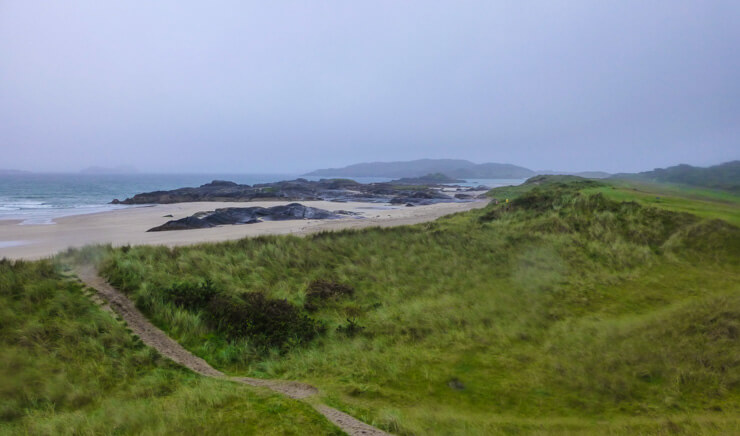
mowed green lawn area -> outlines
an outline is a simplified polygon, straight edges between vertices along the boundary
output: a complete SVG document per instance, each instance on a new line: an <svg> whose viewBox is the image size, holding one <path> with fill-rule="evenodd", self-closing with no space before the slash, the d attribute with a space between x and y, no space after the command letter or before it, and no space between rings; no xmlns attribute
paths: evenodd
<svg viewBox="0 0 740 436"><path fill-rule="evenodd" d="M319 386L326 402L385 429L400 434L489 434L493 433L724 434L740 432L740 238L735 197L669 188L652 191L565 177L547 177L516 188L500 188L491 193L501 204L415 226L318 234L306 237L264 237L184 248L130 247L103 250L98 264L111 282L129 294L152 320L188 348L217 367L234 374L305 381ZM270 319L258 318L262 312L274 314Z"/></svg>
<svg viewBox="0 0 740 436"><path fill-rule="evenodd" d="M93 303L81 285L62 276L58 266L49 261L13 263L3 259L0 263L0 434L64 435L95 434L229 434L233 435L252 434L343 434L308 405L246 386L201 377L177 366L140 342L116 319Z"/></svg>

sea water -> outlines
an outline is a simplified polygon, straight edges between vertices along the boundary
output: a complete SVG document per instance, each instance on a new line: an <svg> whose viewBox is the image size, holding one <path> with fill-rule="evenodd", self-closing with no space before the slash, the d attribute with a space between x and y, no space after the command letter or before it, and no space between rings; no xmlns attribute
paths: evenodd
<svg viewBox="0 0 740 436"><path fill-rule="evenodd" d="M186 187L196 187L214 180L226 180L248 185L294 179L301 176L290 174L140 174L118 175L66 174L51 174L29 173L24 174L0 175L0 220L7 219L20 220L23 225L36 225L53 224L55 218L66 216L100 212L136 206L116 205L109 204L114 199L123 200L139 193L160 190L168 190ZM467 181L464 185L471 186L483 185L491 187L520 184L523 180L476 179ZM384 182L391 179L382 178L358 177L353 179L361 183ZM321 177L306 177L309 180L317 180Z"/></svg>

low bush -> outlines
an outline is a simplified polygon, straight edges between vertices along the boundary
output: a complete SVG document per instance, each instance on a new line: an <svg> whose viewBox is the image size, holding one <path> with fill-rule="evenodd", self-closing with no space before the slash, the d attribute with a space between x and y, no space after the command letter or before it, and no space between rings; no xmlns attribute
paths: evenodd
<svg viewBox="0 0 740 436"><path fill-rule="evenodd" d="M349 337L353 337L357 334L363 331L365 327L358 324L357 320L354 318L346 318L347 324L345 325L340 325L336 328L337 333L343 334Z"/></svg>
<svg viewBox="0 0 740 436"><path fill-rule="evenodd" d="M231 339L248 338L260 347L276 347L281 348L291 344L305 342L310 340L323 330L321 324L306 315L297 307L283 299L272 299L259 292L244 293L240 297L218 294L212 298L206 309L206 317L211 326L227 335Z"/></svg>
<svg viewBox="0 0 740 436"><path fill-rule="evenodd" d="M309 284L306 290L306 298L304 306L307 310L312 311L316 310L322 305L329 301L344 297L348 297L354 295L354 289L347 285L327 280L315 280Z"/></svg>
<svg viewBox="0 0 740 436"><path fill-rule="evenodd" d="M177 282L164 291L165 298L180 307L192 310L205 307L217 293L212 281L207 280L197 283L185 281L181 282Z"/></svg>

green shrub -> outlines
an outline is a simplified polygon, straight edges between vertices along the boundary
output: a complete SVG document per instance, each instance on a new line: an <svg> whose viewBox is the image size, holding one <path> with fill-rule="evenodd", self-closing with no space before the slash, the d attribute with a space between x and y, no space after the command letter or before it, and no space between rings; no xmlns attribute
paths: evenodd
<svg viewBox="0 0 740 436"><path fill-rule="evenodd" d="M259 346L266 347L282 347L292 344L309 341L322 330L322 326L317 322L303 313L294 305L283 299L270 299L260 292L242 293L241 298L220 294L215 295L211 300L206 309L206 317L211 326L227 335L231 339L249 338Z"/></svg>
<svg viewBox="0 0 740 436"><path fill-rule="evenodd" d="M217 293L212 281L207 278L204 282L195 283L186 281L174 283L169 289L164 291L165 298L180 307L192 310L205 307Z"/></svg>
<svg viewBox="0 0 740 436"><path fill-rule="evenodd" d="M365 327L358 324L357 320L354 318L346 318L347 324L338 326L336 330L337 332L345 335L349 337L353 337L357 334L363 331Z"/></svg>
<svg viewBox="0 0 740 436"><path fill-rule="evenodd" d="M322 305L329 301L344 297L349 297L354 295L354 289L347 285L327 280L315 280L308 285L306 292L305 308L310 311L316 310Z"/></svg>

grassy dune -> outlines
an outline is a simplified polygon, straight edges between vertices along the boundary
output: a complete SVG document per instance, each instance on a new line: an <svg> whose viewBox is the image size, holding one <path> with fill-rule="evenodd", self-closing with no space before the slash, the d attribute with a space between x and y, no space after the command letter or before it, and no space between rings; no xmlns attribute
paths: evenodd
<svg viewBox="0 0 740 436"><path fill-rule="evenodd" d="M670 186L665 194L567 177L549 177L518 187L493 190L491 196L512 201L410 227L324 233L303 238L280 236L184 248L134 247L104 251L99 265L111 282L129 294L153 321L191 350L219 368L237 374L303 380L320 386L327 402L390 431L406 434L479 434L495 432L632 434L636 432L700 434L740 432L740 234L736 196L689 193ZM245 319L246 327L237 320L267 306L280 322ZM202 299L191 297L205 287L212 296Z"/></svg>
<svg viewBox="0 0 740 436"><path fill-rule="evenodd" d="M341 433L305 404L236 384L203 378L178 367L135 339L121 323L92 303L79 284L64 278L52 262L11 262L2 260L0 266L0 434L306 434Z"/></svg>
<svg viewBox="0 0 740 436"><path fill-rule="evenodd" d="M590 193L601 192L608 198L618 201L635 201L643 205L653 206L672 211L690 213L703 218L715 218L724 220L736 226L740 226L740 196L729 192L691 187L673 185L615 181L608 186L600 187L585 192Z"/></svg>

